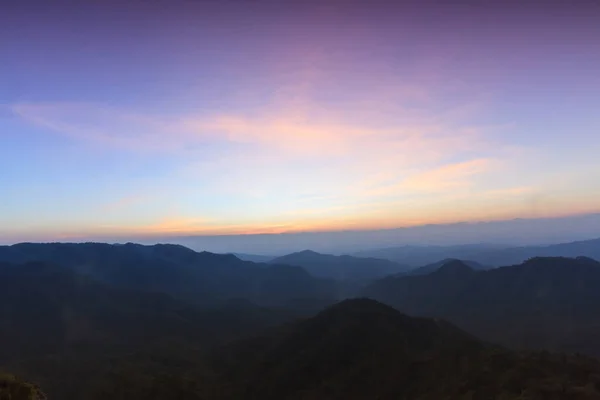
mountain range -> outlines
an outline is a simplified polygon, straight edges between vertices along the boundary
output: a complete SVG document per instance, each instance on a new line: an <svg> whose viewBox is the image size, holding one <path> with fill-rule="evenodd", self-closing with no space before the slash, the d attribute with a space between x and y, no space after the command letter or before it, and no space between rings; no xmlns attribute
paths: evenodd
<svg viewBox="0 0 600 400"><path fill-rule="evenodd" d="M356 252L351 255L358 257L370 257L386 259L414 267L418 267L437 262L444 259L454 259L469 260L486 266L495 267L519 264L533 257L575 257L582 256L600 260L600 238L574 242L540 246L508 246L485 244L477 244L453 246L404 246Z"/></svg>
<svg viewBox="0 0 600 400"><path fill-rule="evenodd" d="M498 268L486 271L476 271L461 261L451 261L431 274L418 276L387 277L370 285L362 294L383 302L411 315L427 316L446 319L481 338L519 348L540 348L572 352L580 352L600 356L600 300L600 262L587 258L549 258L537 257L518 265Z"/></svg>
<svg viewBox="0 0 600 400"><path fill-rule="evenodd" d="M384 259L355 257L346 255L338 256L318 253L310 250L306 250L273 259L270 264L282 264L302 267L313 276L323 278L328 278L344 282L362 282L374 280L385 276L409 271L412 268Z"/></svg>
<svg viewBox="0 0 600 400"><path fill-rule="evenodd" d="M100 243L49 243L45 244L23 243L10 246L0 246L0 262L21 263L33 261L42 261L66 267L75 272L114 286L130 289L155 292L163 292L180 299L200 305L216 305L233 298L244 298L258 305L277 306L289 303L298 303L304 300L324 305L336 300L329 297L334 292L332 281L314 278L303 269L295 266L271 264L259 264L243 261L234 256L194 251L180 245L160 245L146 246L130 243L119 245Z"/></svg>
<svg viewBox="0 0 600 400"><path fill-rule="evenodd" d="M265 263L245 262L234 256L192 251L182 246L90 243L76 244L51 243L0 246L0 303L0 368L23 378L0 379L0 395L8 389L12 399L22 400L14 391L23 389L27 399L58 398L62 400L139 399L231 400L238 399L459 399L600 399L600 366L594 356L600 356L600 263L590 258L536 257L517 265L488 269L474 262L447 259L418 269L398 273L398 264L351 257L337 257L308 252L292 255L307 263L309 270L320 262L325 271L315 278L303 266ZM341 288L354 279L362 283L340 297L362 297L339 302ZM348 262L350 272L337 280L330 275L343 268ZM388 266L392 274L381 277Z"/></svg>

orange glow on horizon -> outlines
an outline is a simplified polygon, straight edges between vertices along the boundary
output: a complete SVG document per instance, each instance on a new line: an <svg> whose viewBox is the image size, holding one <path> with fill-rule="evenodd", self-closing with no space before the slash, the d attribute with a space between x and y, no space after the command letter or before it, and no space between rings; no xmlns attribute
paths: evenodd
<svg viewBox="0 0 600 400"><path fill-rule="evenodd" d="M600 207L583 208L577 212L558 212L533 215L525 214L512 214L500 213L491 216L468 219L460 218L461 214L449 215L444 218L426 217L407 219L396 219L381 217L369 219L349 218L342 218L326 221L315 219L306 219L299 221L266 225L256 224L234 225L209 225L202 227L197 226L198 221L192 219L188 221L182 220L164 221L163 223L136 227L103 227L88 231L71 230L58 234L49 232L40 235L41 240L80 240L91 237L134 237L151 239L157 237L200 236L217 236L300 233L321 232L362 231L387 230L416 227L427 225L443 225L459 223L479 223L492 222L522 218L527 219L572 217L582 215L600 213Z"/></svg>

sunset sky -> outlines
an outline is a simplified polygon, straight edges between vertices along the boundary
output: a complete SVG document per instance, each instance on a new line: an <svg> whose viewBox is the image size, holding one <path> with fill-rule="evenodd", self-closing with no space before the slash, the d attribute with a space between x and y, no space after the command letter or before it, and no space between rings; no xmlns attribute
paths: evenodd
<svg viewBox="0 0 600 400"><path fill-rule="evenodd" d="M474 2L449 5L443 2L330 1L47 1L34 2L16 1L0 13L0 238L4 240L56 240L103 235L164 235L257 233L391 228L424 224L559 216L600 212L600 6L591 2Z"/></svg>

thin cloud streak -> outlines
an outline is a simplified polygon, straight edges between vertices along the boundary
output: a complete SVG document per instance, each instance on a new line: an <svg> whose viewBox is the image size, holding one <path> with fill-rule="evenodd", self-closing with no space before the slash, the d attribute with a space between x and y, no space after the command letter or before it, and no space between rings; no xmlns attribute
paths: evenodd
<svg viewBox="0 0 600 400"><path fill-rule="evenodd" d="M89 142L127 151L168 152L174 150L182 150L207 141L219 141L235 143L260 144L272 149L282 150L292 154L297 153L302 156L313 154L327 156L355 151L357 145L375 146L379 143L396 147L419 145L424 148L438 141L466 141L460 134L466 134L474 142L476 134L468 135L478 128L444 126L443 122L435 123L427 122L432 118L425 115L406 121L389 121L385 127L360 126L327 116L318 118L302 117L287 114L273 115L267 110L268 117L220 114L205 116L162 116L148 115L89 104L56 103L50 104L19 103L11 107L12 112L30 123L84 142Z"/></svg>
<svg viewBox="0 0 600 400"><path fill-rule="evenodd" d="M410 175L399 182L390 185L377 187L366 190L365 194L369 196L380 196L393 194L438 193L442 193L454 190L467 188L473 184L472 177L488 172L494 160L489 159L475 159L467 161L444 165L440 167L420 172Z"/></svg>
<svg viewBox="0 0 600 400"><path fill-rule="evenodd" d="M151 115L88 104L17 104L12 107L13 112L24 120L80 142L94 152L99 145L107 151L135 152L144 157L181 158L171 177L175 181L202 180L206 196L219 197L230 196L238 201L259 200L265 202L264 210L253 216L240 216L242 222L233 226L226 221L225 214L212 215L209 221L197 215L207 213L200 208L192 210L178 221L140 225L126 231L177 233L224 232L261 231L261 223L244 223L244 220L260 219L265 230L346 228L369 224L363 220L373 199L379 199L381 205L402 207L394 196L421 196L433 193L439 196L473 186L474 180L490 171L491 166L503 162L493 158L497 146L487 141L485 133L489 127L478 128L469 124L460 124L455 114L445 123L446 116L411 110L408 117L357 125L335 114L315 113L315 119L309 118L316 105L306 101L297 113L290 108L279 114L263 110L261 114L165 115ZM102 208L104 212L117 213L157 195L140 193L123 198ZM317 215L322 220L300 221L296 218ZM208 153L202 150L207 145L218 146L216 151ZM273 228L268 225L275 220L279 221ZM310 168L302 166L309 159ZM406 219L397 223L411 223Z"/></svg>
<svg viewBox="0 0 600 400"><path fill-rule="evenodd" d="M113 213L121 211L143 203L151 197L144 195L130 195L118 199L102 206L99 211L103 213Z"/></svg>

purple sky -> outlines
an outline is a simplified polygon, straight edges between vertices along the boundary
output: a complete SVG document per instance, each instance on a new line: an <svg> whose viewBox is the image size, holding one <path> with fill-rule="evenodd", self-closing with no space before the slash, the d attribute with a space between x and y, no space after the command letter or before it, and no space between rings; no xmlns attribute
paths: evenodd
<svg viewBox="0 0 600 400"><path fill-rule="evenodd" d="M13 1L0 12L0 190L0 241L55 240L102 237L129 237L375 229L458 222L573 215L600 212L600 6L598 2L447 2L319 1L37 1Z"/></svg>

